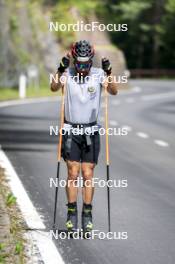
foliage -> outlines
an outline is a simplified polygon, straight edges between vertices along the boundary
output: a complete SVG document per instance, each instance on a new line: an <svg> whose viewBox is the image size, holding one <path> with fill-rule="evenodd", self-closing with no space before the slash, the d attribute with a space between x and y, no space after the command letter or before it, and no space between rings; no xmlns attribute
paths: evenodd
<svg viewBox="0 0 175 264"><path fill-rule="evenodd" d="M110 32L111 40L122 49L125 53L129 68L175 68L175 37L173 33L175 25L175 0L148 0L144 2L137 0L115 1L111 0L107 0L100 3L96 11L99 18L107 23L124 24L128 24L128 32Z"/></svg>
<svg viewBox="0 0 175 264"><path fill-rule="evenodd" d="M15 246L15 254L19 254L17 255L21 254L21 253L23 250L23 243L20 241L18 241Z"/></svg>
<svg viewBox="0 0 175 264"><path fill-rule="evenodd" d="M65 1L63 0L43 0L43 4L52 5L53 11L53 17L55 21L59 21L61 23L74 23L73 16L70 14L75 6L79 13L85 20L95 11L101 23L128 24L128 32L109 32L109 34L113 43L124 51L129 68L175 68L175 35L173 34L175 26L175 0L149 0L145 1L135 0L94 0L96 1L89 0L85 1L77 0L76 1L70 0ZM67 48L75 38L74 32L58 32L57 35L61 43Z"/></svg>
<svg viewBox="0 0 175 264"><path fill-rule="evenodd" d="M6 204L7 206L11 206L15 204L16 202L16 197L11 193L9 193L6 199Z"/></svg>
<svg viewBox="0 0 175 264"><path fill-rule="evenodd" d="M165 6L165 14L162 18L162 27L161 38L162 44L161 49L162 55L161 53L160 63L164 65L166 69L167 68L175 68L175 37L174 33L175 25L175 0L167 0Z"/></svg>
<svg viewBox="0 0 175 264"><path fill-rule="evenodd" d="M76 23L70 15L70 7L69 2L62 2L62 3L55 6L53 10L53 22L57 22L60 24L67 24ZM67 48L67 46L68 48L71 44L75 39L75 33L70 31L59 31L55 33L57 34L58 39L63 46Z"/></svg>
<svg viewBox="0 0 175 264"><path fill-rule="evenodd" d="M75 1L71 0L63 1L65 0L59 0L61 1L56 1L55 0L56 4L53 8L53 17L52 17L54 22L58 22L60 24L73 24L77 22L75 19L75 15L71 14L77 11L74 9L78 10L78 16L82 17L85 19L87 19L89 15L90 14L94 11L97 5L97 1L83 1L79 0ZM76 32L70 31L60 31L56 32L58 39L65 48L68 48L76 38Z"/></svg>
<svg viewBox="0 0 175 264"><path fill-rule="evenodd" d="M11 33L12 32L13 32L17 30L18 28L18 20L17 16L13 15L11 15L9 23Z"/></svg>

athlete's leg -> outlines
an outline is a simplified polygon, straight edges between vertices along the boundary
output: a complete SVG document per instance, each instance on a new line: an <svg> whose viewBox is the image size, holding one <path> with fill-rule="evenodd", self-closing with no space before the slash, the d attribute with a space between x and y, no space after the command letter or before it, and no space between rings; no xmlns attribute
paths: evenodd
<svg viewBox="0 0 175 264"><path fill-rule="evenodd" d="M78 189L76 186L77 177L78 177L80 169L80 163L75 161L67 161L68 174L66 190L68 203L67 204L68 209L67 213L67 217L66 226L69 231L73 231L77 230L78 226L78 219L77 202L77 197Z"/></svg>
<svg viewBox="0 0 175 264"><path fill-rule="evenodd" d="M83 193L83 202L86 204L91 204L93 197L94 192L93 181L92 183L94 171L95 165L94 163L82 162L82 168L81 166L82 171L82 175L84 183L84 186L82 191Z"/></svg>
<svg viewBox="0 0 175 264"><path fill-rule="evenodd" d="M82 165L82 174L84 182L83 193L83 199L82 218L82 228L84 232L84 233L91 232L92 228L93 230L92 215L92 202L94 191L93 182L93 176L95 164L93 163L83 162Z"/></svg>
<svg viewBox="0 0 175 264"><path fill-rule="evenodd" d="M78 188L74 185L76 185L76 181L80 171L80 163L75 161L69 161L69 160L65 163L67 163L68 174L66 190L68 203L71 203L76 202L77 198Z"/></svg>

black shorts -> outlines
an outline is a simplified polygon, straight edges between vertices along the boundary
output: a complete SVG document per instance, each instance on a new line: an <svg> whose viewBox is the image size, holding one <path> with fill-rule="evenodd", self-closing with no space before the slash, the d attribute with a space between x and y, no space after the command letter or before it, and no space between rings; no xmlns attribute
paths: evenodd
<svg viewBox="0 0 175 264"><path fill-rule="evenodd" d="M68 160L80 162L86 162L93 163L97 164L100 150L100 136L98 132L93 133L95 134L89 136L91 144L89 146L87 143L87 139L85 134L83 135L73 135L72 133L71 138L68 134L64 135L63 134L62 147L62 156L65 161Z"/></svg>

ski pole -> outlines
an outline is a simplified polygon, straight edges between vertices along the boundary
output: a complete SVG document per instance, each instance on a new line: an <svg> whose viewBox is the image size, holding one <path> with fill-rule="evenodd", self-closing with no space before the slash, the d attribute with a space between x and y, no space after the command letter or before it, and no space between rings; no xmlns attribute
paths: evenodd
<svg viewBox="0 0 175 264"><path fill-rule="evenodd" d="M107 182L108 182L110 177L109 176L109 144L108 127L108 94L107 89L108 83L106 80L105 84L105 88L104 86L105 90L105 128L106 134L105 132L106 142L106 174ZM110 205L110 190L108 184L107 185L107 197L108 213L108 229L109 233L111 229L111 222Z"/></svg>
<svg viewBox="0 0 175 264"><path fill-rule="evenodd" d="M65 96L66 80L62 88L61 108L60 125L59 139L58 144L57 161L57 178L56 176L57 182L55 192L54 210L53 225L53 229L55 229L56 218L57 210L57 206L58 190L59 183L60 169L61 156L62 140L62 130L64 122L64 108L65 104L64 99L65 101Z"/></svg>

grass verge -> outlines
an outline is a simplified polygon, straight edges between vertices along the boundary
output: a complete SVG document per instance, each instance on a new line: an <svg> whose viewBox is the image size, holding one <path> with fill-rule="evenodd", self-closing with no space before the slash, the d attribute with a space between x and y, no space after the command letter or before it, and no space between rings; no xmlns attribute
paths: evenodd
<svg viewBox="0 0 175 264"><path fill-rule="evenodd" d="M27 92L26 97L28 98L43 97L59 95L60 93L61 92L57 92L55 93L51 91L50 90L49 86L47 87L40 88L37 90L36 88L30 87L27 90ZM0 101L6 100L19 99L19 93L17 89L11 88L0 88Z"/></svg>
<svg viewBox="0 0 175 264"><path fill-rule="evenodd" d="M12 264L10 263L19 264L23 264L27 263L27 258L25 254L25 243L23 227L24 225L22 218L18 209L16 205L16 199L10 191L8 185L8 183L5 177L4 169L0 168L0 209L1 214L0 221L0 264Z"/></svg>

